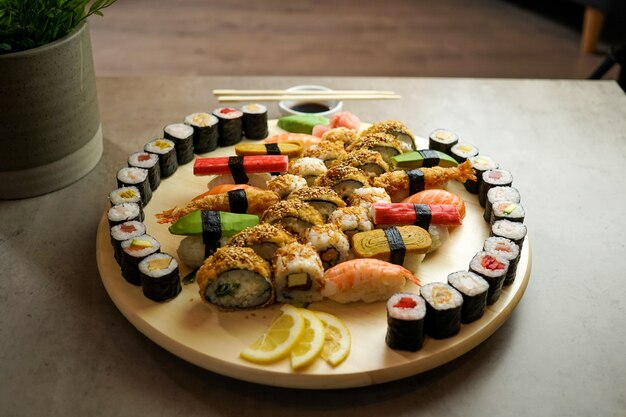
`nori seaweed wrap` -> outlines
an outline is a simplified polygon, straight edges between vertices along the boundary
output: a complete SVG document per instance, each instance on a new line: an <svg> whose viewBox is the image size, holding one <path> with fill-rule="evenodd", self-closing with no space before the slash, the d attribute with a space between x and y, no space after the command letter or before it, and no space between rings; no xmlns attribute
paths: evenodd
<svg viewBox="0 0 626 417"><path fill-rule="evenodd" d="M217 117L219 121L218 126L218 143L220 147L230 146L239 143L243 138L243 113L237 109L225 107L223 108L219 108L213 111L213 115Z"/></svg>
<svg viewBox="0 0 626 417"><path fill-rule="evenodd" d="M425 330L426 334L436 339L442 339L456 335L460 331L461 321L461 312L463 301L463 297L458 291L448 284L439 282L435 282L423 285L420 289L420 293L426 302L426 307Z"/></svg>
<svg viewBox="0 0 626 417"><path fill-rule="evenodd" d="M393 349L411 351L416 351L422 348L424 339L424 320L426 313L426 304L423 298L416 294L406 293L395 293L388 301L386 305L387 311L387 322L388 326L385 341L388 346Z"/></svg>
<svg viewBox="0 0 626 417"><path fill-rule="evenodd" d="M122 275L126 281L134 285L139 286L141 285L140 271L138 266L141 261L148 256L160 252L160 243L150 235L146 234L126 240L121 243L122 252L121 255L121 267Z"/></svg>
<svg viewBox="0 0 626 417"><path fill-rule="evenodd" d="M155 139L145 144L144 149L146 152L153 153L159 156L159 160L161 179L166 178L174 174L178 167L178 161L175 144L174 142L168 139L161 138L159 139Z"/></svg>
<svg viewBox="0 0 626 417"><path fill-rule="evenodd" d="M243 131L246 138L251 139L263 139L267 137L269 133L268 125L267 108L260 104L249 104L242 107L243 117Z"/></svg>
<svg viewBox="0 0 626 417"><path fill-rule="evenodd" d="M147 169L132 167L126 167L120 169L117 173L117 186L121 188L125 186L134 186L138 189L142 199L142 206L146 206L152 197L152 190L149 181Z"/></svg>
<svg viewBox="0 0 626 417"><path fill-rule="evenodd" d="M173 123L164 127L164 137L173 140L175 145L178 163L179 165L183 165L192 161L194 157L194 147L193 145L194 129L190 126L183 123Z"/></svg>
<svg viewBox="0 0 626 417"><path fill-rule="evenodd" d="M164 253L157 253L144 258L138 265L143 292L146 297L154 301L160 302L176 297L182 290L179 275L179 270L177 261L171 255Z"/></svg>
<svg viewBox="0 0 626 417"><path fill-rule="evenodd" d="M121 243L126 240L145 234L146 230L144 223L134 220L132 221L128 221L114 226L110 228L110 239L114 252L114 257L118 264L121 265Z"/></svg>
<svg viewBox="0 0 626 417"><path fill-rule="evenodd" d="M156 190L160 184L161 178L159 159L157 154L146 152L137 152L130 155L128 159L128 166L146 169L148 172L148 179L152 191Z"/></svg>
<svg viewBox="0 0 626 417"><path fill-rule="evenodd" d="M482 317L486 308L486 304L489 285L483 278L473 272L465 271L458 271L448 275L448 283L458 291L460 292L463 298L463 302L461 312L461 323L466 324L474 321Z"/></svg>
<svg viewBox="0 0 626 417"><path fill-rule="evenodd" d="M217 149L218 145L218 125L219 121L215 116L208 113L193 113L185 117L184 123L190 125L193 129L193 139L194 153L198 154L207 153Z"/></svg>

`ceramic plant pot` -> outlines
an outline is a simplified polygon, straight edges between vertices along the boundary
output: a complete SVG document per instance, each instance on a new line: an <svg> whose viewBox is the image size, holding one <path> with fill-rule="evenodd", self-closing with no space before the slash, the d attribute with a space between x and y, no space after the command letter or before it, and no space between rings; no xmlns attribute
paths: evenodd
<svg viewBox="0 0 626 417"><path fill-rule="evenodd" d="M102 132L98 107L95 76L88 25L84 23L66 36L52 43L33 49L0 56L0 199L18 199L44 194L64 187L81 178L93 169L102 156Z"/></svg>

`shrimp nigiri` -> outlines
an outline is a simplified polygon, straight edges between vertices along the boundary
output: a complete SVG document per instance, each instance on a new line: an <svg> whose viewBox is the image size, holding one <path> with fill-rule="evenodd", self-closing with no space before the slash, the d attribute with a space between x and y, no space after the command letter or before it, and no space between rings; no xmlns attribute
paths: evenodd
<svg viewBox="0 0 626 417"><path fill-rule="evenodd" d="M417 176L422 182L422 189L442 188L448 181L455 180L463 183L468 180L476 180L475 174L470 162L468 161L455 167L446 168L440 167L420 168L410 171L394 171L383 174L373 180L374 187L383 187L390 196L393 202L399 202L408 197L411 193L411 172L421 171L421 175Z"/></svg>
<svg viewBox="0 0 626 417"><path fill-rule="evenodd" d="M346 303L359 301L370 302L385 300L398 291L402 290L408 280L419 286L421 281L412 273L404 267L373 258L360 258L341 263L325 271L324 278L324 287L322 291L323 296L340 303Z"/></svg>

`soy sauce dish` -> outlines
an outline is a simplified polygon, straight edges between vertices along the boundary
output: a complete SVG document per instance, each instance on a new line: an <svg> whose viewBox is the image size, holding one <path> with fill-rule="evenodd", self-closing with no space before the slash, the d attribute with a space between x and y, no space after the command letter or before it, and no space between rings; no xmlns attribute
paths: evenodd
<svg viewBox="0 0 626 417"><path fill-rule="evenodd" d="M280 111L283 116L290 115L312 114L326 117L330 117L336 113L340 112L343 106L343 102L335 100L285 100L278 103ZM313 85L299 85L287 89L287 91L320 91L320 93L334 91L331 89L323 86Z"/></svg>

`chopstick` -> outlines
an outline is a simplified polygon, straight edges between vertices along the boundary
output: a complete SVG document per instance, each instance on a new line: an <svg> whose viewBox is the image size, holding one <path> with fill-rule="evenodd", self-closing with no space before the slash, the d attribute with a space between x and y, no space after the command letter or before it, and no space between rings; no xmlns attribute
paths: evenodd
<svg viewBox="0 0 626 417"><path fill-rule="evenodd" d="M391 91L367 90L333 90L329 91L315 90L299 90L295 91L279 90L239 90L217 89L212 92L217 96L219 102L261 101L303 100L379 100L398 99L402 97Z"/></svg>

